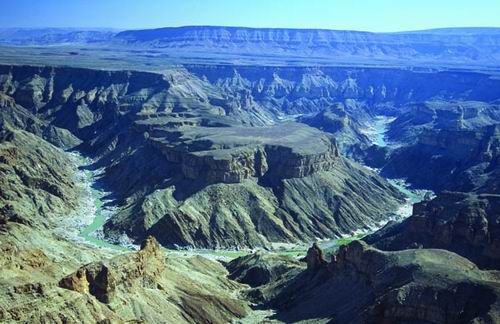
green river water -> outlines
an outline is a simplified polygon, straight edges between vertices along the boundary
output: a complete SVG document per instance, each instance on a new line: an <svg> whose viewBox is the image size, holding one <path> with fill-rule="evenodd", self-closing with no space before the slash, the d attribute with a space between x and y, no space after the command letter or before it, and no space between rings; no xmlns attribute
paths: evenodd
<svg viewBox="0 0 500 324"><path fill-rule="evenodd" d="M95 234L101 230L111 212L104 207L104 199L105 193L95 188L96 176L94 172L80 169L78 172L84 172L79 177L88 183L84 184L86 188L87 202L88 206L83 206L85 217L93 220L90 223L81 229L78 235L83 241L99 248L111 249L117 251L127 251L133 249L133 245L127 246L111 243L103 239L100 235ZM400 179L388 179L391 183L403 193L407 198L407 203L401 207L401 209L395 212L400 215L400 219L407 217L411 214L412 205L423 200L428 191L424 190L410 190L404 180ZM250 253L250 251L208 250L200 249L202 250L167 250L173 253L204 255L210 257L230 259ZM385 137L387 126L393 119L386 117L376 117L369 131L374 144L381 146L386 146L387 144ZM330 250L337 247L348 243L353 240L361 238L366 233L355 233L350 236L338 239L323 241L319 243L322 248ZM307 245L298 245L294 247L286 246L275 250L276 253L296 256L303 255L307 249ZM91 161L78 157L80 167L86 167Z"/></svg>

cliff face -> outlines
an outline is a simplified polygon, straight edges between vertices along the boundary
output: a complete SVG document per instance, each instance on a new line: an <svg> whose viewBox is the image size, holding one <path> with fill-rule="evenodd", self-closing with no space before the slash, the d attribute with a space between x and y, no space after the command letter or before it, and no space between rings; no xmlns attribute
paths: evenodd
<svg viewBox="0 0 500 324"><path fill-rule="evenodd" d="M438 323L455 322L494 322L498 320L500 312L498 299L500 295L495 274L480 270L471 262L453 253L443 250L424 249L384 252L372 247L361 241L356 241L340 248L332 257L331 263L318 258L322 251L315 247L310 249L307 257L308 269L300 273L289 264L288 272L279 279L266 285L250 291L248 295L255 296L277 312L273 319L288 322L328 320L349 323L390 323L413 322Z"/></svg>
<svg viewBox="0 0 500 324"><path fill-rule="evenodd" d="M402 147L394 151L383 169L384 173L393 176L405 176L411 182L417 186L426 186L435 190L474 191L489 193L498 193L498 187L499 131L498 124L500 120L498 105L481 102L459 102L455 103L435 102L430 102L406 107L407 111L395 120L388 135L397 143L402 143Z"/></svg>
<svg viewBox="0 0 500 324"><path fill-rule="evenodd" d="M287 123L279 126L252 128L244 127L205 128L182 129L182 137L175 141L169 141L162 137L149 136L148 140L161 151L168 162L172 164L172 168L178 169L186 179L197 180L206 184L219 183L238 183L250 178L265 178L278 181L287 178L299 178L309 176L315 172L330 171L339 154L335 141L317 130L294 123ZM152 134L159 133L154 128L146 130Z"/></svg>
<svg viewBox="0 0 500 324"><path fill-rule="evenodd" d="M167 317L169 321L192 322L203 322L224 323L233 319L244 317L248 310L246 303L231 297L223 290L239 289L238 285L223 278L224 269L216 263L205 259L195 258L191 261L199 270L200 279L194 280L188 276L197 270L190 269L191 273L182 273L179 268L188 266L182 260L176 261L175 268L172 259L166 259L157 242L154 238L150 237L142 245L140 251L118 256L106 261L98 262L86 265L59 281L59 287L77 292L90 299L94 297L101 302L107 304L114 310L115 316L125 318L131 314L133 307L140 307L140 314L134 313L135 318L141 318L145 321L164 321ZM212 271L218 275L220 279L210 278L205 271ZM215 280L219 286L213 287L202 280ZM128 299L131 304L123 303L122 299ZM142 295L142 299L136 299L134 295ZM201 302L204 307L199 308Z"/></svg>
<svg viewBox="0 0 500 324"><path fill-rule="evenodd" d="M117 257L108 262L99 262L86 265L64 278L59 283L60 287L86 294L90 294L96 297L100 301L104 303L110 303L115 297L116 291L126 285L130 286L138 284L144 287L156 288L160 275L165 269L162 253L160 247L155 239L150 236L142 245L141 250L134 254L130 255Z"/></svg>
<svg viewBox="0 0 500 324"><path fill-rule="evenodd" d="M499 216L498 211L500 200L499 195L482 195L462 193L449 193L441 193L437 198L431 201L415 204L412 216L400 224L394 224L370 236L366 240L380 249L389 250L398 250L408 248L439 248L449 250L468 258L482 268L493 269L500 269L500 229L498 225Z"/></svg>
<svg viewBox="0 0 500 324"><path fill-rule="evenodd" d="M327 171L331 170L336 157L338 157L336 147L332 144L327 152L312 155L302 155L294 153L289 147L265 145L264 147L251 148L223 158L215 157L209 153L199 155L188 152L180 152L166 148L162 148L162 152L168 161L174 164L178 164L184 177L191 180L199 180L208 184L217 183L239 183L246 179L266 177L272 179L278 180L288 178L299 178L307 176L320 171Z"/></svg>

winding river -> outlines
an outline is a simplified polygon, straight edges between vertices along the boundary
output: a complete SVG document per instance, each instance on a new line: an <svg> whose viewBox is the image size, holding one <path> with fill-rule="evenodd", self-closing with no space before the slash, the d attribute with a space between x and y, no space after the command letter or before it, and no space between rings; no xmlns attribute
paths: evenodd
<svg viewBox="0 0 500 324"><path fill-rule="evenodd" d="M97 182L103 170L92 171L88 168L94 161L85 158L77 153L69 153L69 158L73 160L77 168L75 179L81 190L81 206L73 215L61 223L57 231L61 235L74 241L100 248L113 250L117 252L138 249L125 234L113 243L106 241L102 232L103 225L110 216L115 212L115 208L108 206L106 199L107 193L97 187ZM433 192L425 190L416 190L410 189L408 184L402 179L387 179L407 197L406 202L392 215L387 220L399 220L410 216L413 204L421 201ZM383 147L388 145L385 135L389 125L394 119L390 117L377 116L365 132L371 139L374 144ZM174 253L192 254L203 255L211 258L230 259L250 252L248 251L200 250L184 250L178 251L168 250ZM319 242L321 247L328 249L340 245L365 234L374 231L385 224L381 223L373 226L370 230L351 233L344 238ZM291 254L304 251L307 246L303 245L278 244L278 253Z"/></svg>

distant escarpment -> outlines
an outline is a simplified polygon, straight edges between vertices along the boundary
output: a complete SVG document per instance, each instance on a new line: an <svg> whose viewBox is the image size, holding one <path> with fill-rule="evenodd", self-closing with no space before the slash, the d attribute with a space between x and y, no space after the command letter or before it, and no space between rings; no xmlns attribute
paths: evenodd
<svg viewBox="0 0 500 324"><path fill-rule="evenodd" d="M126 30L71 28L0 28L0 42L4 49L0 58L3 63L30 64L37 62L47 65L57 65L84 66L93 68L138 69L161 71L175 65L191 63L268 66L377 66L411 68L432 66L465 69L489 68L493 70L499 66L500 58L497 50L500 45L500 28L451 28L391 33L377 33L347 30L232 27L226 26L182 26L140 30Z"/></svg>
<svg viewBox="0 0 500 324"><path fill-rule="evenodd" d="M302 62L313 64L332 62L359 63L381 63L404 64L406 60L414 64L456 64L460 66L471 64L493 65L499 61L498 54L495 50L500 43L499 29L495 28L457 28L395 33L378 33L338 30L268 28L223 27L218 26L185 26L185 27L122 31L112 39L115 44L158 50L174 54L180 52L189 57L195 53L202 53L211 57L223 59L227 62L232 58L240 60L249 56L256 57L260 61L278 62L289 61L295 64Z"/></svg>
<svg viewBox="0 0 500 324"><path fill-rule="evenodd" d="M493 269L500 269L500 213L500 195L444 192L431 201L415 204L412 216L401 223L388 225L383 229L367 237L366 241L383 250L398 250L410 248L437 248L449 250L468 258L482 268Z"/></svg>

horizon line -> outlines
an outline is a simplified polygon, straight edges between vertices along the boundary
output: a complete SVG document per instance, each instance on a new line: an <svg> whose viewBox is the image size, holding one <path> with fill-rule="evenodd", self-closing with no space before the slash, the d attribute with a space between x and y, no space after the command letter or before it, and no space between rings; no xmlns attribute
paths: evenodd
<svg viewBox="0 0 500 324"><path fill-rule="evenodd" d="M258 29L267 30L307 30L330 31L344 31L364 33L382 34L393 33L399 33L420 32L444 30L463 29L477 30L482 29L500 29L500 26L466 26L444 27L436 27L420 29L393 31L374 31L351 29L319 28L303 27L258 27L218 25L209 25L202 24L198 25L184 25L174 26L152 27L130 28L124 28L104 26L98 27L80 27L76 26L56 27L51 26L35 27L0 27L0 30L15 29L24 30L57 29L72 29L85 31L86 30L110 30L119 32L128 31L141 31L152 30L171 29L194 28L234 28L260 30Z"/></svg>

